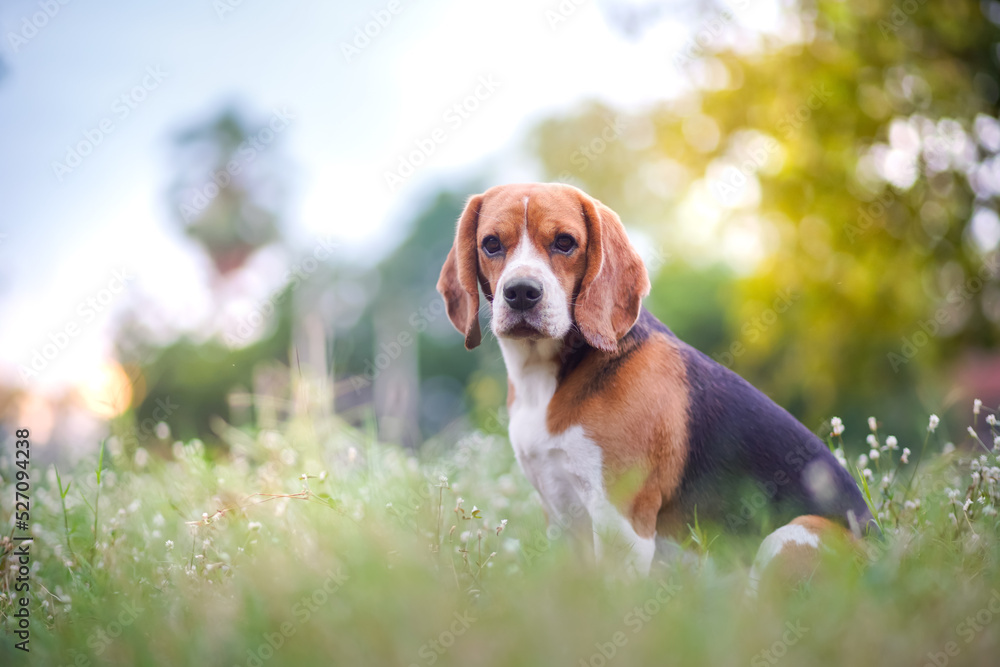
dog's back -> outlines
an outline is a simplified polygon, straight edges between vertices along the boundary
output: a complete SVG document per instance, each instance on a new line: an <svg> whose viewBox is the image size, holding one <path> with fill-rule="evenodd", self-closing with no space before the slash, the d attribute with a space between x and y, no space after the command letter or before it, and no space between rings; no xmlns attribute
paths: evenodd
<svg viewBox="0 0 1000 667"><path fill-rule="evenodd" d="M773 525L782 524L801 514L831 516L846 526L855 523L863 529L869 525L872 517L855 481L822 441L785 410L738 375L687 344L681 343L687 372L689 399L689 451L679 497L688 513L697 507L699 516L724 522L729 530L756 524L768 513Z"/></svg>
<svg viewBox="0 0 1000 667"><path fill-rule="evenodd" d="M735 373L679 339L644 307L635 325L620 342L620 354L613 360L587 346L574 349L561 365L564 383L579 369L588 377L569 401L580 406L600 395L605 402L611 394L607 387L618 387L613 393L637 400L660 402L655 409L663 416L675 411L677 396L685 397L684 429L669 429L670 435L683 432L683 441L670 443L670 447L683 449L681 470L674 474L676 485L666 484L657 533L681 538L697 514L698 523L715 523L729 531L758 532L762 526L779 526L801 515L817 515L832 518L847 528L853 524L865 529L872 517L854 479L837 461L822 441L780 406ZM648 346L670 348L663 356L675 357L684 368L679 374L667 363L667 375L642 392L619 389L636 383L634 378L656 372ZM670 387L682 378L683 388Z"/></svg>

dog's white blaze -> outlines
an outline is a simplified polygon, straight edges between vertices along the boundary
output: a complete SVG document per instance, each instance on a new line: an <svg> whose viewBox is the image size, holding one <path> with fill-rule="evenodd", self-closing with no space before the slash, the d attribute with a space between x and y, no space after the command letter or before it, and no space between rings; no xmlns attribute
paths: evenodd
<svg viewBox="0 0 1000 667"><path fill-rule="evenodd" d="M547 429L547 414L549 403L556 390L558 365L551 361L560 343L556 340L526 341L499 338L500 345L514 390L514 400L510 408L509 435L516 457L523 472L539 493L551 523L564 528L577 538L593 540L596 558L602 558L605 540L628 549L627 563L640 574L648 574L655 550L655 539L638 537L630 523L609 500L604 487L602 451L585 433L582 426L574 426L555 436Z"/></svg>
<svg viewBox="0 0 1000 667"><path fill-rule="evenodd" d="M531 243L526 224L516 247L507 262L497 282L496 295L492 304L492 319L491 324L496 334L500 335L516 322L523 321L533 326L549 338L562 338L570 329L572 322L568 306L568 298L547 260ZM505 287L510 280L519 278L533 278L542 284L542 299L535 307L524 313L516 312L510 309L502 295Z"/></svg>
<svg viewBox="0 0 1000 667"><path fill-rule="evenodd" d="M749 576L749 595L756 595L760 579L763 572L771 561L789 544L803 545L818 549L820 545L820 539L817 534L800 525L785 525L770 533L764 540L759 548Z"/></svg>

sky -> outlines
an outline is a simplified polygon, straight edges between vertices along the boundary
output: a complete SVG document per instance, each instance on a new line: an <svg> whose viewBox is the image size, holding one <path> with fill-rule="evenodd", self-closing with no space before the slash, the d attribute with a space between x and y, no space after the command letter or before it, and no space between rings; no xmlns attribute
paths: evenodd
<svg viewBox="0 0 1000 667"><path fill-rule="evenodd" d="M47 394L99 379L111 354L114 319L137 293L155 302L180 326L194 326L213 307L207 285L208 266L169 218L165 194L171 179L171 143L178 130L218 113L233 101L265 121L280 116L275 144L296 174L288 221L293 240L302 248L326 240L357 257L374 259L392 247L385 240L416 213L422 201L442 183L485 172L500 182L538 179L538 169L518 151L528 131L541 120L595 99L624 110L643 107L677 94L683 86L670 62L702 26L675 1L637 37L614 27L609 6L597 0L513 0L506 2L423 0L336 2L240 0L179 0L151 5L108 0L9 0L0 5L0 120L0 381ZM767 23L771 10L766 2L746 11L748 0L736 0L743 21ZM36 374L23 373L46 347L57 351ZM658 6L648 0L619 3L639 10Z"/></svg>

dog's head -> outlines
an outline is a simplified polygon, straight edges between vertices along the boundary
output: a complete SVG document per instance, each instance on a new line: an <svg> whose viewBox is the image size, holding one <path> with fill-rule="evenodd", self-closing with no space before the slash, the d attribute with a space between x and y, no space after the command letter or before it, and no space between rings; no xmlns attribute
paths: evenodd
<svg viewBox="0 0 1000 667"><path fill-rule="evenodd" d="M471 350L482 341L478 318L480 287L492 307L492 328L499 338L528 339L561 339L575 326L592 347L612 353L638 318L642 298L648 293L650 284L643 263L631 245L616 213L572 186L557 184L520 184L495 187L482 194L471 197L458 223L455 242L445 261L436 289L444 296L450 320L466 338L466 347Z"/></svg>

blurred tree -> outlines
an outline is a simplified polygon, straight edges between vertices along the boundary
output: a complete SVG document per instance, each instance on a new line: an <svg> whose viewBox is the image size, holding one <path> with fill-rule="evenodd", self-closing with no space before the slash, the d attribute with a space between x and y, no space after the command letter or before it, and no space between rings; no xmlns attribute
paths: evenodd
<svg viewBox="0 0 1000 667"><path fill-rule="evenodd" d="M328 373L336 379L336 411L351 423L362 424L374 413L381 440L414 446L449 429L467 430L468 420L496 427L496 411L506 399L502 362L494 340L487 336L480 354L466 353L462 337L452 328L435 285L444 259L452 243L455 225L469 194L483 189L478 184L436 192L397 236L401 241L374 266L359 265L342 256L335 264L318 266L308 278L289 285L273 300L276 308L264 335L250 338L235 348L213 339L202 342L185 337L163 346L149 341L157 339L133 318L124 326L118 342L119 356L127 366L137 367L142 387L135 409L123 419L116 433L128 445L130 436L140 431L144 447L155 446L157 440L137 426L154 417L163 404L179 405L169 419L175 437L200 437L210 443L218 439L212 428L213 416L233 420L232 392L260 390L257 369L267 363L290 364L295 372L295 360L302 351L295 334L299 321L310 314L321 318L331 344ZM257 415L249 414L248 423L257 423Z"/></svg>
<svg viewBox="0 0 1000 667"><path fill-rule="evenodd" d="M148 321L161 322L166 318L140 318L141 303L125 318L117 339L118 357L135 372L136 384L144 390L135 395L133 409L117 423L116 432L124 435L140 433L152 444L152 434L137 427L163 414L163 404L181 406L169 416L176 437L213 439L212 417L230 418L228 400L233 389L254 390L259 366L275 362L288 364L295 333L294 289L287 277L266 300L252 299L251 312L238 316L239 301L247 302L241 280L227 281L245 268L252 254L271 244L284 244L281 215L284 199L286 170L272 145L289 122L278 111L265 121L250 124L239 110L229 106L208 119L185 128L176 135L173 158L176 175L168 190L169 209L185 234L196 242L209 256L215 271L210 287L218 305L196 336L178 330L176 339L165 342L164 331L151 331ZM216 334L203 339L202 333Z"/></svg>
<svg viewBox="0 0 1000 667"><path fill-rule="evenodd" d="M412 446L457 422L462 423L471 403L475 419L503 404L502 367L493 355L466 354L462 337L453 330L435 287L442 264L453 241L456 222L469 195L482 189L478 184L437 192L415 218L399 244L362 278L365 284L378 286L361 319L348 321L349 328L337 334L335 368L338 376L350 375L350 393L356 396L371 394L382 437ZM486 349L496 350L494 342L485 339Z"/></svg>
<svg viewBox="0 0 1000 667"><path fill-rule="evenodd" d="M753 6L742 0L730 5L704 4L693 36L672 62L653 64L649 75L687 78L688 92L641 113L625 114L600 106L540 125L531 143L550 177L578 183L654 238L655 245L697 267L715 258L735 272L734 289L726 297L729 336L726 341L695 338L690 341L752 380L814 427L834 413L859 419L875 412L891 423L914 422L907 410L920 400L937 410L947 390L943 369L969 348L996 348L1000 340L1000 220L996 212L1000 183L1000 124L997 120L1000 3L962 0L942 4L885 0L805 1L785 7L777 31L762 34L743 25Z"/></svg>
<svg viewBox="0 0 1000 667"><path fill-rule="evenodd" d="M249 255L263 246L281 239L278 213L285 189L268 163L276 158L267 149L287 123L287 119L274 116L268 124L249 125L237 110L228 108L214 118L181 131L176 138L178 173L169 193L171 210L187 234L205 248L220 275L225 275L243 266Z"/></svg>

